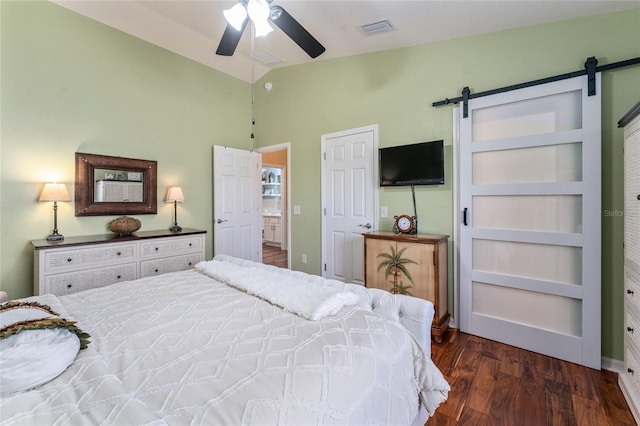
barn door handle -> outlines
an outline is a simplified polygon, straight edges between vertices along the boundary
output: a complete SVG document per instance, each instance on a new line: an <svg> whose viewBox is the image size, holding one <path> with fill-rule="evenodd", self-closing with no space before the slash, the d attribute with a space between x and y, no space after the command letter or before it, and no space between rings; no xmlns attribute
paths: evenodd
<svg viewBox="0 0 640 426"><path fill-rule="evenodd" d="M463 211L463 224L464 226L468 226L467 216L468 212L468 208L464 208Z"/></svg>
<svg viewBox="0 0 640 426"><path fill-rule="evenodd" d="M219 223L227 222L227 220L217 219L216 223L221 224Z"/></svg>

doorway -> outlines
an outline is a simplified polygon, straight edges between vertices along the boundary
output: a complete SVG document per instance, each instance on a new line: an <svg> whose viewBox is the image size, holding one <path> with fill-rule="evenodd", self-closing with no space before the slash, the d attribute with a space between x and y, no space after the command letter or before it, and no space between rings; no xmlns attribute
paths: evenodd
<svg viewBox="0 0 640 426"><path fill-rule="evenodd" d="M262 157L261 183L262 215L262 263L285 268L289 268L290 262L290 225L289 210L290 188L290 165L289 144L285 143L257 149Z"/></svg>

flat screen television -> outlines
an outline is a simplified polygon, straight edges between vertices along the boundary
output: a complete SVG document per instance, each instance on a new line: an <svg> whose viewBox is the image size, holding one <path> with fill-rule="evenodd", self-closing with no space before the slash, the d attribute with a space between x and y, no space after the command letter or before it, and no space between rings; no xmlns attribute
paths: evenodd
<svg viewBox="0 0 640 426"><path fill-rule="evenodd" d="M443 140L439 140L384 148L379 148L379 183L380 187L389 186L434 185L440 185L445 183L444 176L444 153Z"/></svg>

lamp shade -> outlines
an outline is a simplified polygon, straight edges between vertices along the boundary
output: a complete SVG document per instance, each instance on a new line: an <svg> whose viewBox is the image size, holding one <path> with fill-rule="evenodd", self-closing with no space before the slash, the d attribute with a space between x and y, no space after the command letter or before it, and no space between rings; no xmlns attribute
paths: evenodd
<svg viewBox="0 0 640 426"><path fill-rule="evenodd" d="M247 17L247 12L245 8L242 4L238 3L230 9L223 11L223 13L227 21L238 31L240 31Z"/></svg>
<svg viewBox="0 0 640 426"><path fill-rule="evenodd" d="M254 24L255 32L256 37L264 36L273 30L268 21L270 10L268 3L264 0L249 0L247 7L247 12L249 16Z"/></svg>
<svg viewBox="0 0 640 426"><path fill-rule="evenodd" d="M181 187L173 186L175 187L169 187L167 193L166 197L165 202L183 202L184 200L184 195Z"/></svg>
<svg viewBox="0 0 640 426"><path fill-rule="evenodd" d="M38 201L72 201L65 185L61 183L47 183L46 182Z"/></svg>

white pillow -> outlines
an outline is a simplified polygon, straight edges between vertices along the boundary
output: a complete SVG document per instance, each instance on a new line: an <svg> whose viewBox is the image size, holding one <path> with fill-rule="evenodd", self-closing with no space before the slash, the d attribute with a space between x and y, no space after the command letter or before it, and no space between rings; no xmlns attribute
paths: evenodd
<svg viewBox="0 0 640 426"><path fill-rule="evenodd" d="M11 301L0 306L0 394L4 395L32 389L50 381L62 373L75 359L80 349L87 347L89 335L75 326L75 322L62 318L48 306L33 302L23 302Z"/></svg>

